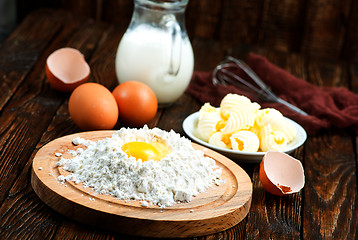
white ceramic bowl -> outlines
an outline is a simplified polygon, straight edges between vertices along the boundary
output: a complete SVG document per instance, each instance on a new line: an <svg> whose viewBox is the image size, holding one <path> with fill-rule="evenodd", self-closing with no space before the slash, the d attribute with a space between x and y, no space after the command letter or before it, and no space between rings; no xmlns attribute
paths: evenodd
<svg viewBox="0 0 358 240"><path fill-rule="evenodd" d="M195 131L196 131L199 114L199 111L188 116L183 122L183 129L190 139L202 145L210 148L226 156L231 159L243 162L247 162L256 163L261 162L262 159L266 152L245 152L218 147L210 144L202 140L195 136ZM289 154L299 147L303 145L303 144L307 138L307 135L303 127L298 124L291 119L285 118L293 124L297 131L297 135L295 139L287 145L287 148L281 152Z"/></svg>

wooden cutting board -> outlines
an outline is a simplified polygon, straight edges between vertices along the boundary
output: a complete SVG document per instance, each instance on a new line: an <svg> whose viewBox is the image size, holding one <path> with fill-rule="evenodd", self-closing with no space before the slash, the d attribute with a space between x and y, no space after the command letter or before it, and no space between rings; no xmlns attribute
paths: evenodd
<svg viewBox="0 0 358 240"><path fill-rule="evenodd" d="M54 153L62 153L64 157L70 158L71 156L67 151L81 146L74 146L71 141L76 137L80 137L94 141L111 136L115 131L94 131L74 134L59 138L48 143L38 151L33 160L31 180L33 189L43 202L60 213L81 222L113 231L131 235L166 238L181 237L192 237L216 233L234 226L244 219L250 209L252 194L252 183L245 171L235 163L222 155L207 148L193 143L194 148L204 151L206 156L212 157L223 170L221 178L226 181L218 186L215 185L206 192L198 194L191 202L175 204L171 207L161 208L156 205L150 204L146 207L141 206L140 201L131 201L121 200L111 196L98 194L88 188L84 188L82 184L76 184L70 181L63 183L57 182L57 176L70 174L55 164L60 158Z"/></svg>

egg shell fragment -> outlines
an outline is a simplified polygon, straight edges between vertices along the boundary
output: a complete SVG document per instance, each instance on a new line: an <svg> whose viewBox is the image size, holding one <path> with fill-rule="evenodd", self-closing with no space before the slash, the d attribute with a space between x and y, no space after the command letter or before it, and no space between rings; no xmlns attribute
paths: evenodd
<svg viewBox="0 0 358 240"><path fill-rule="evenodd" d="M65 92L69 92L73 91L76 87L88 81L90 73L90 68L85 59L83 55L79 50L72 48L68 47L59 49L50 54L46 62L46 75L50 84L54 89Z"/></svg>
<svg viewBox="0 0 358 240"><path fill-rule="evenodd" d="M273 151L268 151L265 155L263 159L260 164L260 170L259 172L260 180L265 190L270 193L276 195L281 196L298 192L303 188L305 182L304 171L303 167L300 161L294 158L287 154L281 152Z"/></svg>

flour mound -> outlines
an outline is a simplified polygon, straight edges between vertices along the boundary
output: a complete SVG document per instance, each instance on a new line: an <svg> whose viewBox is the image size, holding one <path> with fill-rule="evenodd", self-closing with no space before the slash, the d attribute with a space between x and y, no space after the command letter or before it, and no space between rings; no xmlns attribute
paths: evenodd
<svg viewBox="0 0 358 240"><path fill-rule="evenodd" d="M205 192L208 188L219 182L222 169L218 167L213 159L205 156L202 151L193 149L190 140L183 137L173 131L167 132L157 128L150 129L146 126L140 129L123 128L113 134L112 137L97 141L96 142L77 138L74 142L83 144L87 147L84 151L81 147L72 152L73 158L71 159L60 158L56 166L63 166L64 170L71 172L71 175L66 176L66 180L71 180L77 183L82 182L85 187L89 187L99 194L106 194L111 195L120 199L147 201L162 207L170 206L177 202L189 202L194 197L201 192ZM165 143L172 152L159 161L150 160L143 162L132 157L128 157L121 148L123 144L135 141L140 141L145 142L160 141Z"/></svg>

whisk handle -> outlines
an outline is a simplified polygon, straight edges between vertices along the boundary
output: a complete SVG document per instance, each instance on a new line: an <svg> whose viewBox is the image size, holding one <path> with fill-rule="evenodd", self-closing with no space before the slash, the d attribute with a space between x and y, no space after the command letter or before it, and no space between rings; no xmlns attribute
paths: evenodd
<svg viewBox="0 0 358 240"><path fill-rule="evenodd" d="M277 98L277 102L278 102L282 104L283 104L296 112L305 116L309 115L308 114L302 110L295 106L291 104L280 98Z"/></svg>

